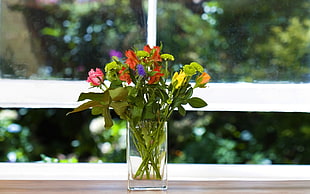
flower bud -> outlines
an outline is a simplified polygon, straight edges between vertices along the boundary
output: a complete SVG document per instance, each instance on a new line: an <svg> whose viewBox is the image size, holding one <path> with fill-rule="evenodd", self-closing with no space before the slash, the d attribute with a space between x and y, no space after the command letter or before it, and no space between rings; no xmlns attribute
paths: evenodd
<svg viewBox="0 0 310 194"><path fill-rule="evenodd" d="M201 87L201 88L205 87L205 86L209 81L211 79L210 75L205 72L203 72L200 76L196 78L196 83L195 87Z"/></svg>

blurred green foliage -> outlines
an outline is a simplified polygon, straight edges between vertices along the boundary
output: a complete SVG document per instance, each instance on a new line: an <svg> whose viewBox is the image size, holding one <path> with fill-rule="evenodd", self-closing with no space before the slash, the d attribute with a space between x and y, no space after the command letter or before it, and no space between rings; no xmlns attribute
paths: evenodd
<svg viewBox="0 0 310 194"><path fill-rule="evenodd" d="M169 139L173 139L170 148L172 153L170 160L174 162L214 163L261 164L309 164L310 160L309 153L310 155L308 142L310 138L310 115L306 113L264 113L242 112L191 112L184 118L175 118L169 127L171 133Z"/></svg>
<svg viewBox="0 0 310 194"><path fill-rule="evenodd" d="M125 121L114 119L115 125L109 130L104 130L104 121L102 117L96 118L91 117L90 111L85 111L80 114L69 116L65 116L69 109L64 109L0 109L0 161L24 162L27 161L62 162L70 161L73 162L77 160L81 162L118 162L125 161L126 135L126 125Z"/></svg>
<svg viewBox="0 0 310 194"><path fill-rule="evenodd" d="M264 113L242 112L190 112L184 118L175 113L168 125L169 162L178 163L195 163L250 164L310 164L309 142L310 138L310 115L306 113ZM24 162L29 161L58 162L125 162L126 142L126 121L118 120L114 114L115 125L109 130L104 130L104 121L102 117L94 117L87 111L67 117L63 116L70 110L62 109L24 109L8 110L2 109L0 113L0 161ZM5 116L10 112L15 118ZM19 126L18 128L12 128L12 124Z"/></svg>
<svg viewBox="0 0 310 194"><path fill-rule="evenodd" d="M0 161L12 161L25 162L30 160L31 156L30 154L34 149L33 145L30 141L31 132L30 132L29 128L20 125L16 123L19 116L17 111L13 110L0 110Z"/></svg>
<svg viewBox="0 0 310 194"><path fill-rule="evenodd" d="M309 82L310 69L309 65L310 47L310 21L309 14L310 4L308 0L295 1L291 0L262 0L258 1L246 0L238 0L232 1L228 0L208 1L204 0L195 2L167 0L158 2L158 20L157 41L163 43L165 52L174 53L176 60L171 69L176 71L181 66L194 60L200 62L208 71L214 82L228 82L243 81L247 82L270 81ZM65 1L61 3L36 6L27 6L27 4L19 3L11 6L12 10L23 12L28 29L32 34L33 42L39 40L41 53L37 53L43 60L45 71L45 75L39 72L37 76L43 78L54 78L85 79L85 75L90 68L101 67L110 60L109 52L113 50L124 51L133 46L142 47L146 41L146 1L140 0L123 0L115 2L114 0L107 0L103 1L93 1L86 3L72 3L72 1ZM2 67L3 71L7 71L7 68ZM2 58L3 61L12 60Z"/></svg>
<svg viewBox="0 0 310 194"><path fill-rule="evenodd" d="M111 59L109 54L111 50L116 50L123 51L135 45L141 45L145 44L145 17L143 12L138 15L128 0L119 0L116 4L114 0L109 1L81 3L73 3L70 1L59 3L53 3L45 5L28 6L26 2L21 2L10 6L11 10L22 12L25 18L27 26L32 35L33 46L37 45L41 48L41 53L37 53L44 61L45 74L38 72L37 78L58 78L85 79L85 76L90 68L101 67ZM140 4L134 5L138 8L143 5L141 1ZM39 39L40 45L35 43Z"/></svg>
<svg viewBox="0 0 310 194"><path fill-rule="evenodd" d="M165 2L159 3L158 30L159 35L158 39L164 43L166 51L175 54L177 65L187 63L193 60L196 60L204 65L209 72L214 82L228 82L243 81L247 82L268 81L309 82L310 66L309 68L310 45L309 11L310 5L309 1L305 0L298 1L286 0L280 2L276 0L262 0L258 1L246 0L220 0L216 1L202 1L201 6L197 9L188 9L188 4L181 4L177 1L170 3Z"/></svg>

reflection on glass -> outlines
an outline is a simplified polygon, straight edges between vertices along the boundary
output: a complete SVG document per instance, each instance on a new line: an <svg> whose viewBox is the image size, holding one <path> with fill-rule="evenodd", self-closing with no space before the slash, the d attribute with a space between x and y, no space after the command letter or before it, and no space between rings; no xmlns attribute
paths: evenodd
<svg viewBox="0 0 310 194"><path fill-rule="evenodd" d="M211 75L214 82L234 82L238 81L255 82L261 81L310 82L310 18L309 14L310 4L309 0L285 0L280 2L276 0L262 0L258 1L246 0L158 0L157 19L157 44L163 43L163 50L174 54L177 60L172 70L180 69L180 64L184 64L194 61L199 61ZM123 51L133 46L140 47L146 42L147 7L148 0L5 0L1 0L0 66L0 77L5 78L50 78L85 79L85 74L89 68L101 66L110 61L109 53L113 51Z"/></svg>
<svg viewBox="0 0 310 194"><path fill-rule="evenodd" d="M158 2L158 39L163 42L167 52L174 53L175 57L178 61L174 68L179 68L178 64L188 63L194 60L198 61L206 67L212 78L212 82L229 82L244 81L248 82L265 81L306 82L310 82L310 14L309 16L310 2L306 0L295 1L289 0L280 1L276 0L262 0L253 2L252 0L200 0L184 1L166 0Z"/></svg>
<svg viewBox="0 0 310 194"><path fill-rule="evenodd" d="M55 0L37 0L19 1L3 0L1 14L1 66L0 73L1 77L16 78L55 78L84 79L86 73L90 68L99 67L110 61L110 56L111 52L121 51L122 52L133 45L138 46L146 43L146 19L145 2L141 0L134 1L124 0L120 1L110 0L69 0L65 1Z"/></svg>

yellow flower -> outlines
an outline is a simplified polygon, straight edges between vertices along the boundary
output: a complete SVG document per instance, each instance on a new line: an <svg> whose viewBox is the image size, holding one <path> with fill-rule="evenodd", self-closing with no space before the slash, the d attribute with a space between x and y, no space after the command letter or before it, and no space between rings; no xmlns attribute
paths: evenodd
<svg viewBox="0 0 310 194"><path fill-rule="evenodd" d="M112 61L112 62L106 64L105 68L105 72L108 72L112 70L118 70L120 67L117 63L116 61Z"/></svg>
<svg viewBox="0 0 310 194"><path fill-rule="evenodd" d="M195 70L201 73L202 73L204 69L203 68L199 63L195 62L191 62L190 65L191 66L194 68L195 68Z"/></svg>
<svg viewBox="0 0 310 194"><path fill-rule="evenodd" d="M162 59L167 60L174 61L174 56L169 54L162 54L161 57Z"/></svg>
<svg viewBox="0 0 310 194"><path fill-rule="evenodd" d="M186 77L186 74L182 71L179 72L181 73L175 72L175 73L172 79L172 83L177 90L184 82Z"/></svg>
<svg viewBox="0 0 310 194"><path fill-rule="evenodd" d="M203 72L203 68L199 63L195 62L191 62L189 65L185 65L183 68L184 71L187 76L192 76L196 74L198 72L202 73Z"/></svg>
<svg viewBox="0 0 310 194"><path fill-rule="evenodd" d="M185 65L183 68L184 71L187 76L192 76L196 74L196 70L193 66L189 65Z"/></svg>
<svg viewBox="0 0 310 194"><path fill-rule="evenodd" d="M144 57L148 57L149 55L149 53L145 51L137 51L136 53L137 57L144 58Z"/></svg>

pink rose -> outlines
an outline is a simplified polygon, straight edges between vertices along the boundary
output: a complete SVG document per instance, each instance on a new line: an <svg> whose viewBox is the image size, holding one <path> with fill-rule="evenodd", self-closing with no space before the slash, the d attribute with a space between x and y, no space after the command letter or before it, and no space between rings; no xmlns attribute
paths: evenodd
<svg viewBox="0 0 310 194"><path fill-rule="evenodd" d="M92 86L99 86L102 82L103 84L104 79L104 75L102 71L98 68L97 67L95 72L92 68L88 73L88 75L87 82L91 83Z"/></svg>

